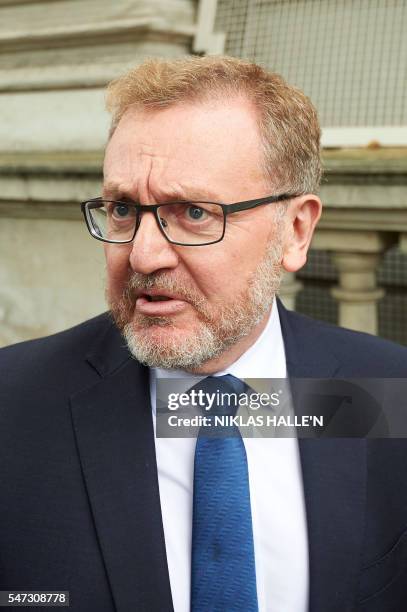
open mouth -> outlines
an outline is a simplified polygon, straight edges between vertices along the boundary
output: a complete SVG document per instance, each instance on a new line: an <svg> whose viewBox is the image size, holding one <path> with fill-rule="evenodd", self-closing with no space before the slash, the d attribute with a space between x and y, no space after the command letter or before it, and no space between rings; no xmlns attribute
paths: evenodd
<svg viewBox="0 0 407 612"><path fill-rule="evenodd" d="M167 296L163 296L157 295L158 296L145 295L146 299L150 302L163 301L170 300L173 299Z"/></svg>
<svg viewBox="0 0 407 612"><path fill-rule="evenodd" d="M168 316L178 314L188 306L187 302L181 298L174 296L155 294L153 295L145 293L138 296L135 305L137 313L149 316Z"/></svg>

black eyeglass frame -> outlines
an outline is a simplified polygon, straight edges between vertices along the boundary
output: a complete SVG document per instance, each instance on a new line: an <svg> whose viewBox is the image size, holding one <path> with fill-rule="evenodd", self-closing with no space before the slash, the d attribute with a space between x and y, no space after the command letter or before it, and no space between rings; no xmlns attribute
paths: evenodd
<svg viewBox="0 0 407 612"><path fill-rule="evenodd" d="M89 232L94 238L103 242L114 244L129 244L134 240L141 221L141 212L150 212L154 213L159 229L167 241L172 244L182 246L205 246L218 243L223 240L225 234L226 224L226 216L232 213L252 209L261 205L272 204L297 197L301 194L292 194L286 193L256 199L228 204L203 200L197 201L176 201L159 204L144 205L128 200L111 200L100 197L85 201L81 203L81 209ZM175 241L168 237L161 223L158 211L161 207L175 204L215 204L221 207L223 211L223 228L221 237L217 240L205 243L183 243ZM111 240L103 238L96 234L96 229L92 224L92 220L88 211L92 208L98 208L101 202L134 206L137 212L134 234L131 239L123 241Z"/></svg>

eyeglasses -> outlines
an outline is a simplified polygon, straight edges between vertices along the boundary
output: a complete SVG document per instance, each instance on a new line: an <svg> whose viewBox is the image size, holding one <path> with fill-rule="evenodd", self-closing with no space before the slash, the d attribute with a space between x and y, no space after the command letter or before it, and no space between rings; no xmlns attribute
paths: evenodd
<svg viewBox="0 0 407 612"><path fill-rule="evenodd" d="M254 208L261 205L271 204L297 197L298 194L281 194L230 204L226 204L204 201L181 201L150 205L144 205L128 200L118 201L95 198L82 203L81 207L89 232L94 238L108 243L123 244L132 242L140 225L142 212L150 212L154 214L159 228L164 237L172 244L183 246L201 246L213 244L221 241L225 234L226 218L229 214Z"/></svg>

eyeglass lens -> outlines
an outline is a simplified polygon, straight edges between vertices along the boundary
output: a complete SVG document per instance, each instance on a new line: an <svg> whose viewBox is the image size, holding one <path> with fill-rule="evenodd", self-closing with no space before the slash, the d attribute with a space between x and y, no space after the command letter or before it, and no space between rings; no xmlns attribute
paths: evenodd
<svg viewBox="0 0 407 612"><path fill-rule="evenodd" d="M224 216L222 207L217 203L184 202L178 203L166 204L158 208L158 216L161 228L167 237L172 241L183 244L203 244L215 242L222 237L224 226ZM137 223L138 212L136 206L126 203L101 201L96 204L92 204L87 207L88 216L95 234L103 239L120 242L132 241Z"/></svg>

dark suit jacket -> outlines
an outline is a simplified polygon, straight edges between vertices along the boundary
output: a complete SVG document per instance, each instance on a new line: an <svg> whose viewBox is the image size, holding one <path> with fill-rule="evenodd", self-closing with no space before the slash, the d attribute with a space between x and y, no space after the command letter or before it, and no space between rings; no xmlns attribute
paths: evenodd
<svg viewBox="0 0 407 612"><path fill-rule="evenodd" d="M19 344L0 350L0 590L70 590L71 612L170 612L172 605L160 507L147 369L131 358L120 335L106 313L72 329L46 338ZM407 440L307 439L300 441L308 529L310 572L310 612L401 612L407 609ZM301 377L407 377L407 350L377 338L332 327L287 311L279 304L289 375Z"/></svg>

